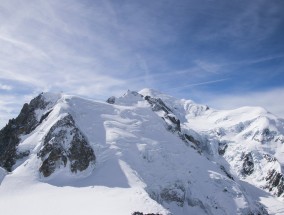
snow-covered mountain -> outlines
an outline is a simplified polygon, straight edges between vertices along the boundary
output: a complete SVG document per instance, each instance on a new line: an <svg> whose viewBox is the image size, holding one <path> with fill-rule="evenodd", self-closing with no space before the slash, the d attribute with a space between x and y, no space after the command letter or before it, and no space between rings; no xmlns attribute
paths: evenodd
<svg viewBox="0 0 284 215"><path fill-rule="evenodd" d="M278 118L260 107L244 107L233 110L215 110L205 105L199 105L190 100L178 99L150 89L144 89L139 92L128 91L119 98L111 97L105 102L91 100L69 95L42 93L29 103L24 105L18 117L10 120L0 132L0 214L118 214L125 215L160 214L165 215L212 214L221 215L242 214L246 215L257 214L284 214L284 120Z"/></svg>

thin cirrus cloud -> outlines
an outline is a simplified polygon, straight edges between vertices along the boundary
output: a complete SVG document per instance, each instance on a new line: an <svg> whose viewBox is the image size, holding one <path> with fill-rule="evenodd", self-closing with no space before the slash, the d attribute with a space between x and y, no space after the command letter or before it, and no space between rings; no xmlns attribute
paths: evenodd
<svg viewBox="0 0 284 215"><path fill-rule="evenodd" d="M0 114L0 124L5 114L10 116L18 112L22 104L41 91L60 91L95 98L104 99L111 95L119 95L128 88L138 90L145 87L155 88L178 97L192 98L195 92L213 92L208 99L237 91L266 92L281 86L281 72L284 66L281 62L284 55L280 26L284 17L281 8L282 2L278 0L274 1L257 0L253 2L242 0L201 2L197 0L165 1L110 1L70 0L54 1L34 0L28 1L17 0L0 2L0 90L3 107ZM15 100L7 102L9 96ZM245 82L241 77L247 77ZM271 101L267 98L267 103Z"/></svg>

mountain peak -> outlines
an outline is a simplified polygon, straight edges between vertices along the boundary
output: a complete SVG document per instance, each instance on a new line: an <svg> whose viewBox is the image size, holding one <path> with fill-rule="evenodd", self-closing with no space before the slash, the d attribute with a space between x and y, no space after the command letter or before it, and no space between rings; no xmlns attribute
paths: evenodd
<svg viewBox="0 0 284 215"><path fill-rule="evenodd" d="M163 93L157 90L149 88L145 88L141 90L138 92L138 93L145 96L147 95L153 97L159 97L160 95L164 95Z"/></svg>
<svg viewBox="0 0 284 215"><path fill-rule="evenodd" d="M24 106L18 117L11 120L0 132L0 181L3 180L0 187L0 208L4 211L10 211L14 203L23 211L33 211L29 203L35 201L39 207L45 208L50 213L55 213L52 207L46 208L46 200L49 204L57 204L62 211L78 211L78 201L81 209L86 208L94 214L160 214L164 215L211 214L215 215L236 214L257 214L264 215L276 213L278 209L283 211L284 184L283 165L284 141L283 122L261 108L245 107L233 110L215 110L203 105L194 103L190 100L178 99L151 89L144 89L138 92L129 90L120 97L110 97L106 103L63 94L43 93ZM54 196L54 198L39 198L32 194L34 189L43 196ZM89 207L95 203L100 202L96 207ZM23 198L27 193L30 198ZM73 196L66 199L66 194ZM112 205L107 207L101 205Z"/></svg>

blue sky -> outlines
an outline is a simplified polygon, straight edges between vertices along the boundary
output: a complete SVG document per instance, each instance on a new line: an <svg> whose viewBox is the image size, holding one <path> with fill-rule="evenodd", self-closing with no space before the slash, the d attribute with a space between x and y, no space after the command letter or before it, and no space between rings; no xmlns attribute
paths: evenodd
<svg viewBox="0 0 284 215"><path fill-rule="evenodd" d="M245 105L259 105L284 118L284 2L280 0L256 0L252 1L242 0L183 0L173 1L161 0L153 1L127 0L100 1L92 0L28 0L2 0L0 4L0 126L4 125L8 119L17 115L23 103L28 101L42 91L62 92L98 99L105 99L112 95L120 96L128 89L139 90L147 86L180 98L186 98L218 108L234 108Z"/></svg>

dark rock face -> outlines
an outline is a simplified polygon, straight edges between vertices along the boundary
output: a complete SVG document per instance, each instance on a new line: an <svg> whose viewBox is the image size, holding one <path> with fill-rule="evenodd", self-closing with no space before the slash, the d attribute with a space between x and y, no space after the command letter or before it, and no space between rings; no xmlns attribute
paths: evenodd
<svg viewBox="0 0 284 215"><path fill-rule="evenodd" d="M151 105L153 112L162 111L164 112L164 116L163 118L165 121L168 120L172 123L167 123L168 127L168 129L174 132L176 131L181 132L180 120L175 116L169 107L167 107L165 103L159 98L153 98L149 96L145 96L144 99Z"/></svg>
<svg viewBox="0 0 284 215"><path fill-rule="evenodd" d="M277 159L271 155L267 154L265 154L263 155L265 159L269 162L273 162L277 161Z"/></svg>
<svg viewBox="0 0 284 215"><path fill-rule="evenodd" d="M284 144L284 136L282 135L280 135L275 138L275 142L279 142L283 144Z"/></svg>
<svg viewBox="0 0 284 215"><path fill-rule="evenodd" d="M200 145L200 142L193 137L193 136L186 134L184 134L184 135L186 139L187 140L193 143L198 146Z"/></svg>
<svg viewBox="0 0 284 215"><path fill-rule="evenodd" d="M169 203L171 202L175 202L180 206L182 207L184 205L185 199L185 191L183 187L173 187L175 188L170 187L168 188L164 188L160 194L161 198L165 201Z"/></svg>
<svg viewBox="0 0 284 215"><path fill-rule="evenodd" d="M152 199L153 199L158 202L158 203L163 204L163 202L172 203L170 202L175 202L178 206L182 207L186 201L186 190L182 183L175 183L171 185L170 185L167 187L160 189L162 190L156 191L150 191L149 193Z"/></svg>
<svg viewBox="0 0 284 215"><path fill-rule="evenodd" d="M66 166L69 160L71 172L83 171L91 164L89 163L95 162L96 158L93 149L89 145L86 139L79 129L76 126L74 120L71 115L67 115L52 126L44 140L43 146L38 153L38 157L40 157L43 162L39 170L45 177L49 176L54 172L56 168L62 166Z"/></svg>
<svg viewBox="0 0 284 215"><path fill-rule="evenodd" d="M154 112L158 112L158 111L163 113L163 116L161 117L165 122L167 126L167 129L172 132L177 134L181 140L182 139L189 147L189 142L195 144L190 146L199 152L200 155L202 153L201 146L201 139L200 141L195 138L191 135L184 133L181 128L181 124L180 120L166 104L159 98L153 98L149 96L145 96L144 99L150 104L152 109Z"/></svg>
<svg viewBox="0 0 284 215"><path fill-rule="evenodd" d="M146 214L142 212L133 212L132 215L160 215L162 214L154 213L146 213Z"/></svg>
<svg viewBox="0 0 284 215"><path fill-rule="evenodd" d="M269 189L269 191L275 190L275 193L278 197L282 195L284 191L284 178L283 174L278 172L274 169L273 169L269 171L268 174L265 179L268 183L266 187L265 188Z"/></svg>
<svg viewBox="0 0 284 215"><path fill-rule="evenodd" d="M149 96L145 96L145 100L146 100L151 104L153 112L154 111L158 111L162 110L168 114L170 112L172 112L170 108L168 108L160 98L153 98Z"/></svg>
<svg viewBox="0 0 284 215"><path fill-rule="evenodd" d="M234 181L234 177L227 171L225 167L221 165L220 168L226 175L227 177Z"/></svg>
<svg viewBox="0 0 284 215"><path fill-rule="evenodd" d="M258 131L254 134L253 139L259 142L264 143L272 141L277 135L277 132L269 130L270 129L266 128L261 131Z"/></svg>
<svg viewBox="0 0 284 215"><path fill-rule="evenodd" d="M167 116L170 121L174 124L174 130L177 131L181 132L180 120L173 115L168 114Z"/></svg>
<svg viewBox="0 0 284 215"><path fill-rule="evenodd" d="M110 96L112 97L108 98L106 102L110 104L114 104L115 102L115 97L114 96Z"/></svg>
<svg viewBox="0 0 284 215"><path fill-rule="evenodd" d="M218 147L218 154L220 155L224 155L228 146L227 143L223 142L219 142Z"/></svg>
<svg viewBox="0 0 284 215"><path fill-rule="evenodd" d="M255 201L254 203L255 205L255 209L251 209L244 211L242 211L242 214L247 215L269 215L268 211L265 208L261 203Z"/></svg>
<svg viewBox="0 0 284 215"><path fill-rule="evenodd" d="M250 152L246 154L243 157L243 167L242 171L244 175L249 175L253 173L254 169L254 164L252 155Z"/></svg>
<svg viewBox="0 0 284 215"><path fill-rule="evenodd" d="M11 171L12 167L15 163L17 158L18 159L28 155L28 152L20 153L18 155L17 148L20 140L18 136L23 135L31 133L35 129L39 123L36 118L35 114L35 110L40 109L45 109L48 104L44 99L41 93L40 95L35 98L28 104L24 104L23 108L17 118L9 120L8 124L0 131L0 166L4 168L8 171Z"/></svg>

